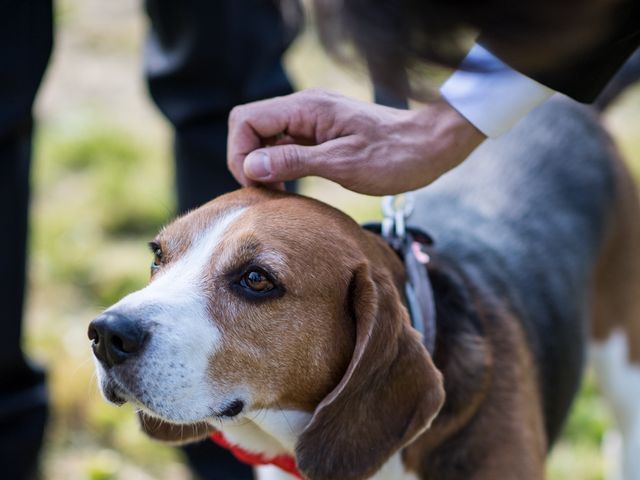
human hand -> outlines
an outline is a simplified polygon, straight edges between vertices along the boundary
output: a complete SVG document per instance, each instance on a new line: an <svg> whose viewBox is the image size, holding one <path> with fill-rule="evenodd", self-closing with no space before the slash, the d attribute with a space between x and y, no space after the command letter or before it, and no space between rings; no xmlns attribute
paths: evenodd
<svg viewBox="0 0 640 480"><path fill-rule="evenodd" d="M244 185L266 184L279 186L282 182L312 175L330 179L353 191L373 195L393 194L413 190L428 184L464 160L486 137L445 101L438 101L415 111L400 110L359 101L321 90L307 90L287 96L251 103L233 108L229 120L228 167L239 182Z"/></svg>

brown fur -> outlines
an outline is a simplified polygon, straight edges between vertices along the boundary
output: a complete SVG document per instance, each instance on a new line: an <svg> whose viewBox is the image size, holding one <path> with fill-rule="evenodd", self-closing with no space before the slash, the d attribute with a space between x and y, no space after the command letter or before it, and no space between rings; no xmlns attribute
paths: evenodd
<svg viewBox="0 0 640 480"><path fill-rule="evenodd" d="M601 252L595 273L595 294L592 309L593 313L592 336L597 341L604 341L617 329L622 330L627 338L630 361L640 364L640 205L638 201L638 191L631 178L628 170L618 156L614 154L616 171L616 207L613 212L607 238Z"/></svg>
<svg viewBox="0 0 640 480"><path fill-rule="evenodd" d="M405 464L422 479L437 480L487 480L513 478L531 480L544 478L544 463L547 449L540 400L532 357L516 319L504 311L497 315L488 310L479 312L486 330L484 338L460 338L448 343L435 359L436 364L443 372L448 403L427 432L404 451Z"/></svg>
<svg viewBox="0 0 640 480"><path fill-rule="evenodd" d="M441 408L444 398L441 375L434 366L417 333L411 329L407 313L388 273L365 263L354 272L351 288L353 314L356 323L357 341L349 368L339 384L316 408L313 419L300 438L295 452L300 470L313 479L366 479L381 467L391 455L424 431Z"/></svg>

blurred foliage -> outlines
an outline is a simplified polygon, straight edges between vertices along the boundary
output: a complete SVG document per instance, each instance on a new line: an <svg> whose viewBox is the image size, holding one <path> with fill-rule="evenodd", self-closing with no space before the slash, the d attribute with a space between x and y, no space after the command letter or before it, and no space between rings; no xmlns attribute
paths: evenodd
<svg viewBox="0 0 640 480"><path fill-rule="evenodd" d="M581 479L586 480L603 480L603 459L601 453L601 446L604 433L612 427L612 417L597 389L593 375L589 372L575 401L561 439L553 449L547 472L549 480Z"/></svg>
<svg viewBox="0 0 640 480"><path fill-rule="evenodd" d="M584 445L585 447L598 448L602 441L607 430L611 428L612 420L610 412L599 393L593 375L588 375L581 390L581 394L573 405L571 416L565 428L563 438L571 443Z"/></svg>

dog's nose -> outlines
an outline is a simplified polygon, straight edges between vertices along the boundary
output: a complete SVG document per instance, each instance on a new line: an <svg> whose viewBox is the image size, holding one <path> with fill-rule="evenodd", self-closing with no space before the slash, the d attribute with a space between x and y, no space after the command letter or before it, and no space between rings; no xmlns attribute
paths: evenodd
<svg viewBox="0 0 640 480"><path fill-rule="evenodd" d="M136 355L141 349L145 341L147 334L143 328L136 322L130 318L116 313L103 313L90 323L88 330L88 336L92 343L92 349L96 357L104 364L108 367L119 364Z"/></svg>

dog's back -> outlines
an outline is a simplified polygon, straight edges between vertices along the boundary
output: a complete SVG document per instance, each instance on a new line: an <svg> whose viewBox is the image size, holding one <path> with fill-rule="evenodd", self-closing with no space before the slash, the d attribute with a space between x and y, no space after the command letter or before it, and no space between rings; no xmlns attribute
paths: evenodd
<svg viewBox="0 0 640 480"><path fill-rule="evenodd" d="M640 411L635 406L635 397L640 388L640 301L636 298L640 280L640 208L636 189L611 140L601 124L598 110L558 96L533 112L508 134L498 139L485 142L464 164L429 187L418 192L415 212L410 222L428 231L435 240L434 253L456 267L469 283L508 309L521 323L535 360L549 446L557 436L579 384L590 334L593 347L591 353L605 393L611 402L624 438L623 478L640 478L640 465L634 452L640 445ZM640 76L640 55L639 51L605 93L596 107L601 110L621 91Z"/></svg>
<svg viewBox="0 0 640 480"><path fill-rule="evenodd" d="M462 166L418 194L416 213L411 220L434 236L436 251L455 262L474 283L492 291L493 296L505 300L522 321L541 372L547 432L551 440L556 436L578 385L584 357L588 286L615 196L614 151L594 112L569 100L559 98L552 100L534 112L508 135L483 145Z"/></svg>

